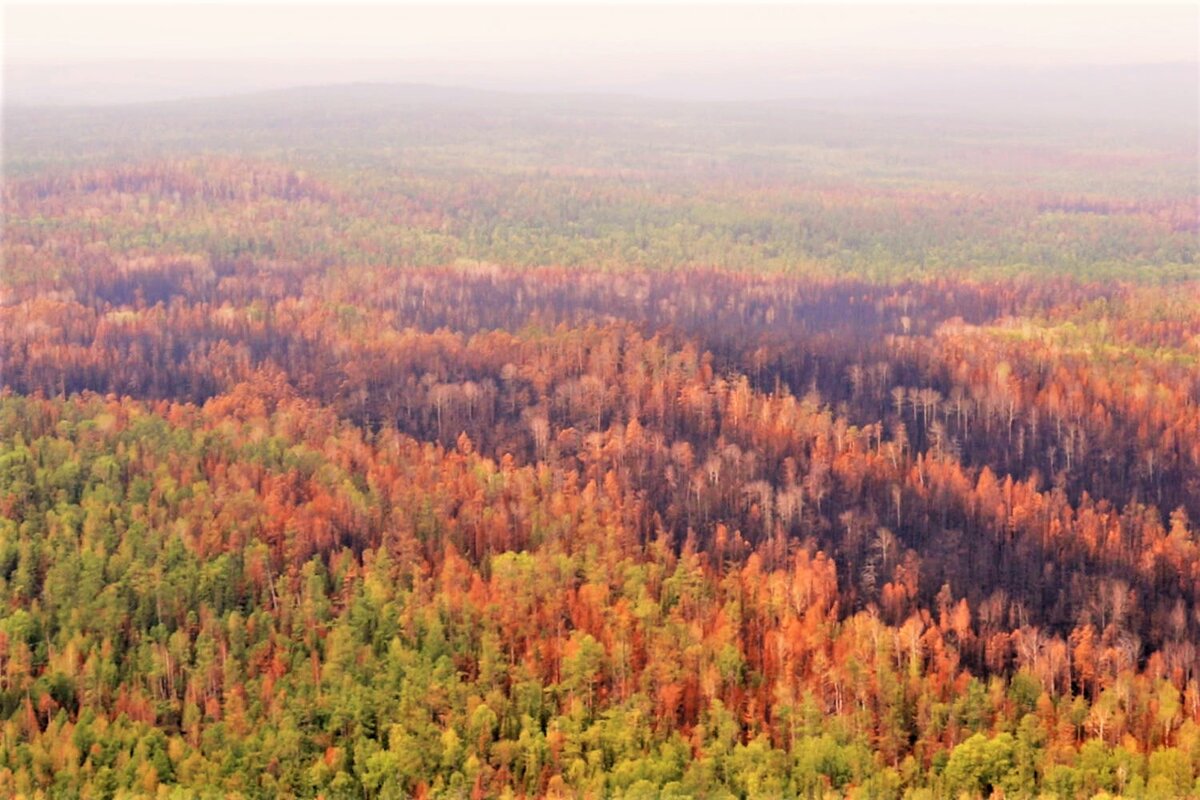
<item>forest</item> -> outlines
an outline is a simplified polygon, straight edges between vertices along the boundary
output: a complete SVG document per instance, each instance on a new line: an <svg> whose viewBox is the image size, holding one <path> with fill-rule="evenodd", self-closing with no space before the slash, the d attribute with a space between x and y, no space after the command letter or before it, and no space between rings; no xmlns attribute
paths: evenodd
<svg viewBox="0 0 1200 800"><path fill-rule="evenodd" d="M0 795L19 798L1059 798L1200 797L1200 281L1195 130L928 119L806 107L518 96L362 85L108 109L6 109L3 260L0 307Z"/></svg>

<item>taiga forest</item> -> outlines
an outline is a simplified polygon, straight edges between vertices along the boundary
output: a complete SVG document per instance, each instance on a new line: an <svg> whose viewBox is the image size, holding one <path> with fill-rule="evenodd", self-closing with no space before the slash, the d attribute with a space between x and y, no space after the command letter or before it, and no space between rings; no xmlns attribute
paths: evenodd
<svg viewBox="0 0 1200 800"><path fill-rule="evenodd" d="M107 105L13 105L5 108L0 346L0 796L19 798L1027 798L1183 798L1200 796L1200 246L1195 96L1167 119L1029 110L968 114L830 102L686 99L362 83Z"/></svg>

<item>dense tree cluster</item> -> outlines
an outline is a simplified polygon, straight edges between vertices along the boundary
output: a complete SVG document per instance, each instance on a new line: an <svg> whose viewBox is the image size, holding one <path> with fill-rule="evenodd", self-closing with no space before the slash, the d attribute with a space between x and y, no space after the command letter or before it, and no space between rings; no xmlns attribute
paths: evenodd
<svg viewBox="0 0 1200 800"><path fill-rule="evenodd" d="M1169 797L1191 788L1199 744L1198 586L1197 302L1160 290L1048 284L917 283L888 286L710 272L616 275L562 270L302 271L287 281L245 268L166 260L94 273L94 283L3 308L7 384L22 395L5 401L3 588L15 613L7 623L7 704L15 738L6 773L14 791L86 782L147 788L158 781L288 793L680 792L723 786L736 794L804 793L819 788L898 794L903 788L1142 792ZM1109 330L1101 339L1085 333L1102 304ZM108 755L78 740L112 742Z"/></svg>
<svg viewBox="0 0 1200 800"><path fill-rule="evenodd" d="M662 162L639 173L480 172L472 183L419 172L339 181L326 169L210 155L42 171L7 183L0 401L0 795L31 797L225 796L420 797L1184 797L1200 793L1200 289L1193 277L1197 225L1191 200L1011 188L973 197L929 187L798 186L729 162L673 175ZM999 276L1005 265L1041 265L1057 274ZM972 253L979 262L932 278L942 262ZM1090 280L1130 271L1144 282Z"/></svg>

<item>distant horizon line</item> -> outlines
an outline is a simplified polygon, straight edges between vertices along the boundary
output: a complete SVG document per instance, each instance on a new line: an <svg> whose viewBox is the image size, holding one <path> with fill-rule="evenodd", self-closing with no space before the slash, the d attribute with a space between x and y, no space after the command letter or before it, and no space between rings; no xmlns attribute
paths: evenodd
<svg viewBox="0 0 1200 800"><path fill-rule="evenodd" d="M307 80L277 85L214 88L210 91L186 87L156 86L159 91L179 91L178 96L137 99L63 100L11 100L8 91L2 91L4 108L84 108L159 105L185 101L230 99L289 91L364 87L425 89L536 97L606 97L700 105L711 104L782 102L836 102L840 97L799 92L792 94L737 98L671 95L653 91L639 91L639 86L603 86L545 87L522 85L520 80L511 80L508 86L489 85L467 78L441 80L361 77L318 82ZM1145 69L1200 69L1200 60L1157 62L1133 61L1119 64L1093 63L1042 65L1017 64L1001 65L966 65L952 71L927 65L909 65L892 67L902 72L944 74L948 77L960 78L965 74L1002 74L1071 73L1081 71L1129 71ZM126 59L89 59L73 62L54 62L53 66L77 67L98 64L124 65L163 63L180 66L189 65L281 64L300 63L318 66L324 64L378 64L403 63L405 59L188 59L130 58ZM819 79L823 73L867 75L879 68L860 67L854 70L840 69L814 70L809 79ZM19 59L5 59L0 87L11 84L10 67L33 63ZM38 93L52 92L54 87L42 87ZM861 99L863 95L846 95L846 99ZM1200 89L1199 70L1195 78ZM48 61L37 66L52 66Z"/></svg>

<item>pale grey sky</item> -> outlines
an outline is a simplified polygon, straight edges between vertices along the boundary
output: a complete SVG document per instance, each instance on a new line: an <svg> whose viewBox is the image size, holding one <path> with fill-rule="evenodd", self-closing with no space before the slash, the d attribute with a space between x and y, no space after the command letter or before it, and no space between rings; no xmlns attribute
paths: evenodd
<svg viewBox="0 0 1200 800"><path fill-rule="evenodd" d="M556 4L396 5L234 4L5 4L5 50L7 59L47 61L159 58L182 59L362 59L366 58L483 59L577 56L634 57L757 52L776 49L803 50L819 61L851 60L1041 64L1086 63L1105 64L1196 60L1200 6L1191 2L1171 5L1009 4L1005 5L809 4Z"/></svg>
<svg viewBox="0 0 1200 800"><path fill-rule="evenodd" d="M893 68L935 70L1002 67L1055 68L1066 66L1197 62L1200 49L1200 4L1190 2L1159 5L1137 4L789 4L597 3L433 5L402 4L338 5L281 3L107 4L8 3L4 5L5 75L9 100L78 102L91 94L119 96L122 84L138 84L137 99L351 80L404 81L514 88L620 91L760 74L779 84L831 74L885 73ZM100 61L115 64L110 70L95 67Z"/></svg>

